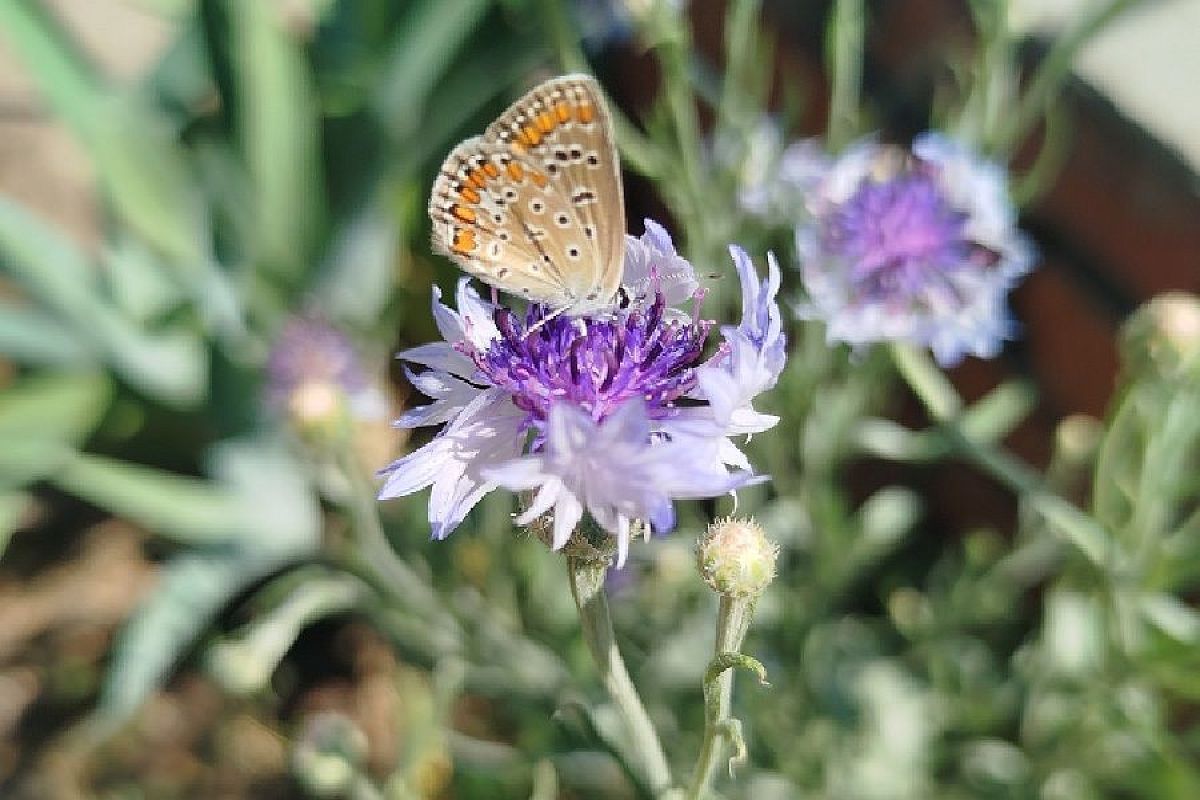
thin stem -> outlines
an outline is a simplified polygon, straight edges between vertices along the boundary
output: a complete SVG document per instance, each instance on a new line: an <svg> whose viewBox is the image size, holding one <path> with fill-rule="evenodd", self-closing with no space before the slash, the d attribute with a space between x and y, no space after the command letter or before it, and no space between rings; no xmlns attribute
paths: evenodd
<svg viewBox="0 0 1200 800"><path fill-rule="evenodd" d="M726 669L716 677L716 687L706 687L706 717L704 734L700 754L697 760L685 800L704 800L722 754L722 740L727 736L726 732L731 718L731 712L734 670ZM756 598L731 598L722 594L720 601L714 655L718 657L726 653L739 653L752 617Z"/></svg>
<svg viewBox="0 0 1200 800"><path fill-rule="evenodd" d="M379 518L373 485L366 477L353 452L346 452L341 459L344 472L351 484L349 511L358 546L357 559L387 594L395 598L407 611L427 620L448 639L462 643L462 630L437 594L411 567L396 554L384 531Z"/></svg>
<svg viewBox="0 0 1200 800"><path fill-rule="evenodd" d="M830 74L831 91L826 136L828 147L835 152L847 144L858 132L865 19L865 10L862 0L838 0L835 4L826 38L826 52L827 68Z"/></svg>
<svg viewBox="0 0 1200 800"><path fill-rule="evenodd" d="M905 345L892 345L892 356L898 370L936 423L943 428L955 450L1008 487L1056 529L1060 531L1096 565L1106 564L1112 556L1109 536L1102 526L1076 506L1048 488L1040 475L1021 460L1002 450L996 449L966 434L958 418L964 404L950 381L932 362L924 350Z"/></svg>
<svg viewBox="0 0 1200 800"><path fill-rule="evenodd" d="M1068 76L1073 61L1081 46L1121 14L1143 0L1110 0L1095 9L1075 27L1058 38L1039 67L1027 90L1023 93L1014 112L1009 115L1007 125L1002 128L997 138L997 151L1009 152L1016 147L1043 110L1048 108L1055 94Z"/></svg>
<svg viewBox="0 0 1200 800"><path fill-rule="evenodd" d="M650 719L627 671L615 641L604 585L607 562L588 561L568 556L568 569L572 594L579 612L584 639L599 671L602 683L624 722L628 738L627 753L639 760L645 782L655 797L661 797L672 788L672 780L666 756Z"/></svg>
<svg viewBox="0 0 1200 800"><path fill-rule="evenodd" d="M939 422L946 422L956 417L962 406L962 402L951 382L929 359L928 355L925 351L908 345L896 344L891 349L894 363L902 376L934 419Z"/></svg>

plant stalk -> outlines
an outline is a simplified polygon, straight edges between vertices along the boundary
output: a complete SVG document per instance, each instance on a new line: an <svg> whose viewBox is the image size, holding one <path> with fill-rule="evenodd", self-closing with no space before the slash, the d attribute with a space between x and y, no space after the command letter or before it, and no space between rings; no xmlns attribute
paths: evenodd
<svg viewBox="0 0 1200 800"><path fill-rule="evenodd" d="M569 556L567 560L572 595L578 609L584 639L600 673L601 682L618 711L627 729L629 753L640 762L643 779L655 797L661 797L671 790L672 780L666 756L651 721L628 673L615 641L604 585L608 561L592 561Z"/></svg>
<svg viewBox="0 0 1200 800"><path fill-rule="evenodd" d="M714 687L705 686L705 728L701 749L686 796L686 800L704 800L723 752L722 740L727 738L727 729L730 722L734 673L734 669L725 669L716 678ZM714 657L727 653L739 653L753 615L756 597L730 597L722 594L719 605Z"/></svg>

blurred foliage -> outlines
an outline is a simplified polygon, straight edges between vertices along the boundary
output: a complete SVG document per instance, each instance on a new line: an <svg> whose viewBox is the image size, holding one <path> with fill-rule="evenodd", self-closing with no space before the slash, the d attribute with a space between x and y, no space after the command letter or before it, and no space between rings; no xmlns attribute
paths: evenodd
<svg viewBox="0 0 1200 800"><path fill-rule="evenodd" d="M790 254L790 230L748 217L736 201L751 164L770 163L808 88L783 75L784 112L768 116L773 46L756 0L728 2L720 68L698 54L681 4L482 0L182 0L142 3L175 21L170 43L140 80L114 84L38 0L0 2L0 34L94 166L105 240L94 252L10 200L0 200L0 354L11 367L0 403L0 544L38 536L35 507L55 504L83 517L67 497L144 529L161 564L158 581L113 641L95 711L74 726L89 752L122 735L182 662L206 672L241 708L291 735L291 785L315 797L624 798L645 794L626 765L614 711L600 699L560 560L512 526L505 499L489 497L450 543L428 543L422 496L377 510L368 476L404 444L383 419L356 420L329 439L306 439L267 398L269 348L289 316L316 313L354 338L376 386L387 386L387 354L430 337L429 285L452 281L452 270L430 259L424 199L442 157L537 76L584 67L624 39L650 54L660 90L636 120L617 111L621 149L630 170L650 180L700 271L722 272L710 288L717 304L735 303L725 244ZM794 324L791 363L767 404L783 421L752 443L752 461L773 480L740 496L782 548L777 579L762 600L745 649L768 668L770 689L740 677L734 702L751 756L721 796L757 798L1193 798L1200 795L1196 702L1200 697L1200 615L1192 603L1200 580L1200 367L1194 296L1147 306L1126 325L1122 381L1108 420L1064 419L1044 475L1005 454L1001 444L1037 402L1032 386L1012 381L965 409L943 376L909 352L880 350L855 359L826 345L818 325ZM679 774L698 749L715 603L694 569L693 544L714 506L684 512L678 533L636 550L627 571L610 580L617 631L652 717ZM935 121L1005 158L1049 105L1079 43L1128 4L1102 2L1049 52L1025 90L1002 2L970 2L979 42L934 100ZM279 706L305 630L326 618L365 620L395 654L380 690L389 738L365 744L358 722L331 712L290 717ZM1021 509L1014 530L930 531L929 499L910 485L887 485L863 496L849 476L863 462L908 464L907 476L947 459L973 464L1012 490ZM838 0L825 19L830 98L826 136L835 146L871 129L881 112L860 84L870 3ZM915 431L888 417L901 378L926 405L930 426ZM143 775L98 773L105 796L142 796ZM1052 173L1041 163L1021 192L1034 192Z"/></svg>

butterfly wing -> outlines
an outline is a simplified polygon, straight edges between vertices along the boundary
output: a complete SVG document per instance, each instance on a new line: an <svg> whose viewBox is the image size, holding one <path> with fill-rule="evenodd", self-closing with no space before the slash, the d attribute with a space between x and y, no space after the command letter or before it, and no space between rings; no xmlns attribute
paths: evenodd
<svg viewBox="0 0 1200 800"><path fill-rule="evenodd" d="M575 75L553 79L534 88L502 114L479 139L467 140L450 154L435 185L430 204L435 246L468 272L500 289L577 313L608 307L621 283L624 255L624 211L621 179L610 119L598 84L588 76Z"/></svg>
<svg viewBox="0 0 1200 800"><path fill-rule="evenodd" d="M428 211L433 222L433 249L454 261L462 270L499 289L538 302L564 307L574 302L558 265L564 261L564 255L548 248L545 218L562 213L560 195L551 190L548 178L517 155L477 137L462 142L449 154L434 184ZM540 214L531 213L530 208L540 210Z"/></svg>

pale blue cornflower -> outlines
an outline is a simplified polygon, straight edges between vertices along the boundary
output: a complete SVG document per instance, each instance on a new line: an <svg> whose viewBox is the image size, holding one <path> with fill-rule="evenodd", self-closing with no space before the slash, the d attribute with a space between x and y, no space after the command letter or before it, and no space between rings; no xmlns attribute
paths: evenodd
<svg viewBox="0 0 1200 800"><path fill-rule="evenodd" d="M435 287L433 311L444 340L405 351L400 358L428 369L409 377L434 402L407 412L397 423L401 428L445 424L432 441L384 469L381 499L402 496L430 487L429 518L434 539L447 537L482 497L497 488L534 492L531 504L515 521L525 526L546 513L553 513L552 546L561 548L586 512L616 539L618 566L625 562L634 521L646 520L655 531L668 531L675 522L675 499L718 496L757 480L731 437L768 429L776 419L753 410L753 398L773 385L784 365L784 344L777 303L778 269L771 260L769 280L760 284L747 254L731 247L744 291L743 323L722 330L726 343L710 358L703 355L712 322L698 318L699 293L692 266L677 253L666 230L648 220L644 237L628 237L623 303L601 314L573 318L533 303L523 315L483 300L465 278L459 282L456 310L443 305ZM696 308L693 314L672 306L690 299Z"/></svg>
<svg viewBox="0 0 1200 800"><path fill-rule="evenodd" d="M796 247L808 300L799 308L802 316L825 321L828 339L858 347L877 341L902 341L929 348L942 366L952 366L966 354L992 358L1016 328L1006 308L1007 292L1034 266L1034 249L1018 229L1004 169L938 133L919 135L910 151L868 140L860 141L836 158L814 156L810 149L804 175L820 174L809 186L806 203L808 215L796 230Z"/></svg>

